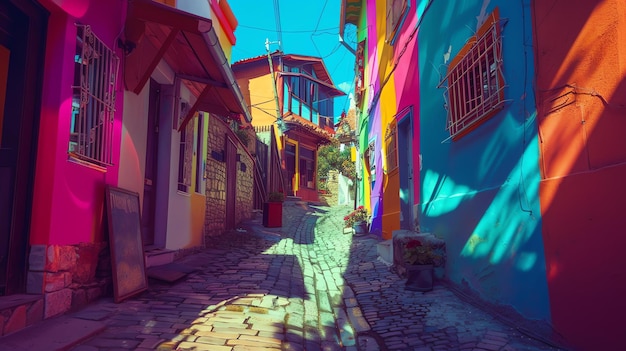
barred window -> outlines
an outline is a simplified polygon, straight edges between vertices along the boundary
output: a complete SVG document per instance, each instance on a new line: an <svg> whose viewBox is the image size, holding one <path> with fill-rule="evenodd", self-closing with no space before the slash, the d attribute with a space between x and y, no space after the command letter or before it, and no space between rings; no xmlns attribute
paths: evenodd
<svg viewBox="0 0 626 351"><path fill-rule="evenodd" d="M178 183L177 190L188 194L191 186L192 171L193 153L194 124L192 119L180 132L179 148ZM179 121L179 125L182 122L187 113L188 107L188 103L184 102L182 104ZM196 113L193 118L197 117L198 113Z"/></svg>
<svg viewBox="0 0 626 351"><path fill-rule="evenodd" d="M386 41L392 44L404 19L404 17L409 7L409 2L406 0L386 0Z"/></svg>
<svg viewBox="0 0 626 351"><path fill-rule="evenodd" d="M355 81L355 86L354 90L355 94L355 102L357 105L361 103L363 95L365 89L364 80L364 66L365 58L364 54L365 50L365 40L358 43L356 53Z"/></svg>
<svg viewBox="0 0 626 351"><path fill-rule="evenodd" d="M74 78L71 121L70 126L70 137L68 151L70 156L101 166L111 165L112 159L111 151L113 132L113 121L115 109L116 86L119 64L119 58L97 37L93 33L89 25L77 25L77 32L76 51L74 59Z"/></svg>
<svg viewBox="0 0 626 351"><path fill-rule="evenodd" d="M449 67L446 78L447 84L447 100L448 114L447 127L453 140L457 139L490 117L504 106L504 80L502 72L502 52L501 31L497 9L490 15L474 37L466 44L452 61Z"/></svg>
<svg viewBox="0 0 626 351"><path fill-rule="evenodd" d="M392 121L394 122L390 123L387 129L385 137L386 151L387 173L391 172L398 168L398 163L397 140L397 121Z"/></svg>

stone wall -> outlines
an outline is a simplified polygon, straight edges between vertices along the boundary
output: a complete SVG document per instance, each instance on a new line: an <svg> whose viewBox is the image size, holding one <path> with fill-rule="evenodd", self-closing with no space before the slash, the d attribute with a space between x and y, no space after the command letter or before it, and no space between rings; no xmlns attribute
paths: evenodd
<svg viewBox="0 0 626 351"><path fill-rule="evenodd" d="M237 182L236 205L236 223L253 218L254 194L254 161L250 154L247 153L246 149L243 145L239 144L237 153L241 155L241 159L237 166Z"/></svg>
<svg viewBox="0 0 626 351"><path fill-rule="evenodd" d="M215 157L223 154L227 135L236 139L235 135L223 121L216 117L211 117L209 123L209 129L206 174L206 198L205 235L209 237L221 234L225 231L226 203L226 161ZM253 217L254 178L253 176L254 162L244 145L237 142L237 152L240 156L240 161L237 162L237 185L235 218L236 223Z"/></svg>
<svg viewBox="0 0 626 351"><path fill-rule="evenodd" d="M83 243L75 245L32 245L29 259L29 269L27 285L27 292L33 294L44 294L44 305L43 318L48 318L62 314L72 309L80 308L112 291L110 258L107 243L102 242L98 243Z"/></svg>
<svg viewBox="0 0 626 351"><path fill-rule="evenodd" d="M338 204L339 184L338 176L340 172L337 170L330 170L328 173L327 184L328 194L324 195L326 202L329 206L334 206Z"/></svg>
<svg viewBox="0 0 626 351"><path fill-rule="evenodd" d="M225 140L228 127L216 120L212 115L209 120L208 145L206 167L206 203L205 228L205 235L209 236L219 234L225 230L224 219L226 215L225 209L226 197L226 164L223 160L214 158L220 155L224 157Z"/></svg>

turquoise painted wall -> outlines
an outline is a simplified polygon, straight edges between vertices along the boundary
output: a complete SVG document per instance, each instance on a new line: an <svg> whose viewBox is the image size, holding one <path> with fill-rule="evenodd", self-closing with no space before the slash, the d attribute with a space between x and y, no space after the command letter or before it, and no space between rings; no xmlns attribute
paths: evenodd
<svg viewBox="0 0 626 351"><path fill-rule="evenodd" d="M538 190L540 178L535 99L532 84L534 74L530 6L530 0L520 2L469 0L465 1L433 1L424 13L418 40L420 83L420 146L423 167L420 173L420 218L422 231L435 233L446 241L448 257L446 271L448 278L455 283L468 287L490 302L513 307L526 318L550 320L550 316ZM449 134L446 128L445 87L437 87L446 74L449 63L479 27L476 20L487 17L497 5L499 9L503 40L503 74L506 86L505 93L506 104L502 110L468 134L455 141L447 141Z"/></svg>

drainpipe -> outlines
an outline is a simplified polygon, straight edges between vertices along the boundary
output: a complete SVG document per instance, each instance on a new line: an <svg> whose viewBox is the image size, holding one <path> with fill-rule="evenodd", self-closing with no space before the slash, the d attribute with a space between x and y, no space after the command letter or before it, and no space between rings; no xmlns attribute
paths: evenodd
<svg viewBox="0 0 626 351"><path fill-rule="evenodd" d="M346 23L345 24L346 9L346 5L345 0L341 1L340 17L339 34L339 43L355 56L356 56L356 51L348 45L345 41L343 37L344 35L344 31Z"/></svg>
<svg viewBox="0 0 626 351"><path fill-rule="evenodd" d="M209 48L209 51L213 58L221 67L221 71L230 89L234 94L241 108L244 112L244 116L247 123L250 123L252 119L251 115L244 98L238 85L229 62L224 53L215 31L212 26L209 31L205 32L204 39Z"/></svg>
<svg viewBox="0 0 626 351"><path fill-rule="evenodd" d="M343 46L350 52L354 55L356 56L356 51L346 43L343 37L343 28L340 29L339 38L339 43Z"/></svg>

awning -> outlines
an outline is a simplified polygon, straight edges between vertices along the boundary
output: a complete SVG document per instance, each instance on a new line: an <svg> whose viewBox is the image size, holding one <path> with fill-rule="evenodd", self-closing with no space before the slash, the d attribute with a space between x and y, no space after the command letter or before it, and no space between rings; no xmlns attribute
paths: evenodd
<svg viewBox="0 0 626 351"><path fill-rule="evenodd" d="M297 131L303 133L316 140L316 143L322 145L331 143L332 139L332 135L335 133L334 130L327 130L304 118L292 113L288 113L283 116L283 120L288 129L287 134L291 131Z"/></svg>
<svg viewBox="0 0 626 351"><path fill-rule="evenodd" d="M251 122L251 116L233 73L220 45L210 19L196 16L150 0L130 0L125 31L127 55L125 59L125 83L127 89L139 94L162 58L198 99L184 118L178 129L181 130L197 111L204 111L235 119L239 119L245 124Z"/></svg>

